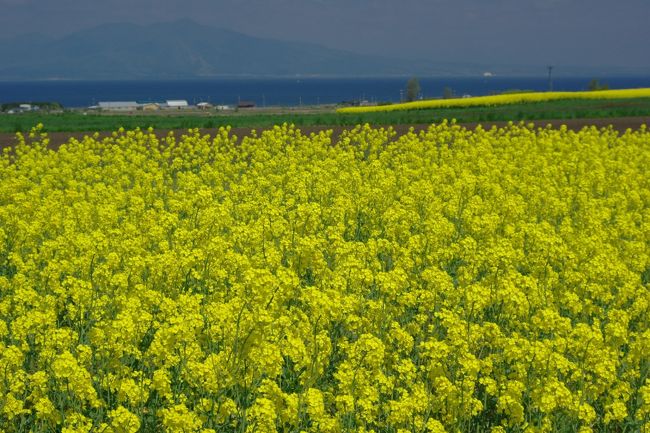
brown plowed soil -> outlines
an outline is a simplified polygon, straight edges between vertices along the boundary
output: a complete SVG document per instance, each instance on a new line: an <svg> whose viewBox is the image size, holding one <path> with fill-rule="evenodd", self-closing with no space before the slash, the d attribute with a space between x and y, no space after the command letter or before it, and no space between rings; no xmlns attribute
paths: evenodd
<svg viewBox="0 0 650 433"><path fill-rule="evenodd" d="M650 128L650 117L627 117L623 118L583 119L574 119L530 121L525 123L533 123L540 128L550 124L554 127L565 125L570 129L576 131L588 126L605 127L611 126L619 132L624 132L628 129L637 129L644 124ZM48 134L50 141L50 147L55 149L73 137L79 139L94 132L52 132ZM332 126L305 126L298 128L305 134L329 129L333 129L333 137L336 138L342 131L352 127ZM392 125L393 129L400 135L407 133L412 127L416 132L428 128L429 124L417 124L415 125ZM17 144L16 135L12 133L0 133L0 149ZM249 135L252 129L261 132L266 128L232 128L230 132L240 138ZM488 129L493 126L501 127L509 123L502 120L502 122L481 122L483 128ZM462 123L461 125L469 129L474 129L480 123ZM201 134L214 134L218 129L201 129ZM160 137L166 136L170 130L156 130L156 134ZM111 132L100 132L100 137L110 136ZM184 133L184 130L176 130L176 135L179 136Z"/></svg>

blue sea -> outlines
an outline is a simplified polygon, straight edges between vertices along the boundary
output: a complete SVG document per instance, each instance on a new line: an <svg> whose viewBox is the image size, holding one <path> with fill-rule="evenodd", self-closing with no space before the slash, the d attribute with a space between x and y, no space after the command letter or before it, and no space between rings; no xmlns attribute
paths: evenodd
<svg viewBox="0 0 650 433"><path fill-rule="evenodd" d="M172 99L185 99L191 104L206 102L216 104L235 104L239 101L253 101L258 106L292 106L322 104L333 104L349 101L367 100L373 102L399 102L404 95L407 78L221 78L220 79L190 80L110 81L36 81L0 82L0 103L11 102L58 102L67 108L92 106L101 101L161 102ZM548 77L482 77L449 77L419 78L423 98L433 98L442 96L445 87L451 88L456 95L486 95L514 89L544 91L549 89ZM606 83L612 88L627 88L650 87L650 76L614 76L599 79L602 84ZM553 81L553 89L560 91L586 90L591 77L555 77Z"/></svg>

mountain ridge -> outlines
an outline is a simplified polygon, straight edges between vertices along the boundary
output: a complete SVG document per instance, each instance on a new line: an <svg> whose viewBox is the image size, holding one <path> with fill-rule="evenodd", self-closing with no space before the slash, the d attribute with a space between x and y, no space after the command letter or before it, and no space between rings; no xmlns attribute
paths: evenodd
<svg viewBox="0 0 650 433"><path fill-rule="evenodd" d="M434 75L473 75L480 72L481 67L469 64L440 65L426 60L407 60L359 54L344 50L330 48L310 42L277 40L253 36L231 30L203 25L187 19L181 19L171 22L142 25L128 23L107 23L59 37L50 37L36 33L0 42L0 80L83 79L164 79L236 76L282 77L291 76L403 76L419 74Z"/></svg>
<svg viewBox="0 0 650 433"><path fill-rule="evenodd" d="M231 77L310 77L465 76L479 76L488 71L497 75L512 76L538 76L546 74L546 65L483 65L470 62L460 63L448 63L435 60L401 59L361 54L302 41L288 41L257 37L227 29L202 25L188 19L180 19L176 21L144 25L129 23L108 23L56 37L33 33L0 40L0 81L55 80L115 80L188 79ZM608 74L632 75L650 73L648 70L623 68L614 66L601 68L561 65L562 74L598 77Z"/></svg>
<svg viewBox="0 0 650 433"><path fill-rule="evenodd" d="M300 41L286 41L256 37L230 30L202 25L186 19L171 22L142 25L126 23L110 23L55 38L34 34L0 42L0 79L143 79L198 78L228 76L340 76L345 75L368 76L431 74L475 73L480 67L473 65L435 65L429 61L404 60L365 55Z"/></svg>

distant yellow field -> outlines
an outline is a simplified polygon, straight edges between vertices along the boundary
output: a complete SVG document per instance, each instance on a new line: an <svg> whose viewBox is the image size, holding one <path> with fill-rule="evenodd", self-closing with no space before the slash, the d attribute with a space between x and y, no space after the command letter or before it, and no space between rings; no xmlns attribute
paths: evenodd
<svg viewBox="0 0 650 433"><path fill-rule="evenodd" d="M503 105L530 102L541 102L566 99L618 99L650 97L650 88L641 88L637 89L629 89L598 91L560 92L540 92L496 95L464 98L425 100L390 105L376 106L350 107L338 109L338 113L358 113L438 108Z"/></svg>

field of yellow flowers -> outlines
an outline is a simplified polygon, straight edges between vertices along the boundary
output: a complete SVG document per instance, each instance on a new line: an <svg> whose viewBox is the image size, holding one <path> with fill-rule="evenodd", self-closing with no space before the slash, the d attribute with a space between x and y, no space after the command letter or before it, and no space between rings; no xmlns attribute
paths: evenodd
<svg viewBox="0 0 650 433"><path fill-rule="evenodd" d="M438 433L644 432L650 429L650 132L645 128L620 134L611 129L586 128L579 132L519 125L471 130L447 122L398 137L393 130L358 126L333 140L331 130L305 136L287 124L239 140L226 129L211 137L194 130L160 139L151 130L117 131L110 137L91 136L50 151L47 137L37 129L0 157L0 432L89 433L181 432Z"/></svg>
<svg viewBox="0 0 650 433"><path fill-rule="evenodd" d="M573 100L600 99L604 100L619 99L650 98L650 88L640 88L636 89L625 89L594 91L535 92L504 94L463 98L421 100L396 104L372 106L365 106L338 108L337 113L362 113L425 109L462 107L493 106L565 100Z"/></svg>

